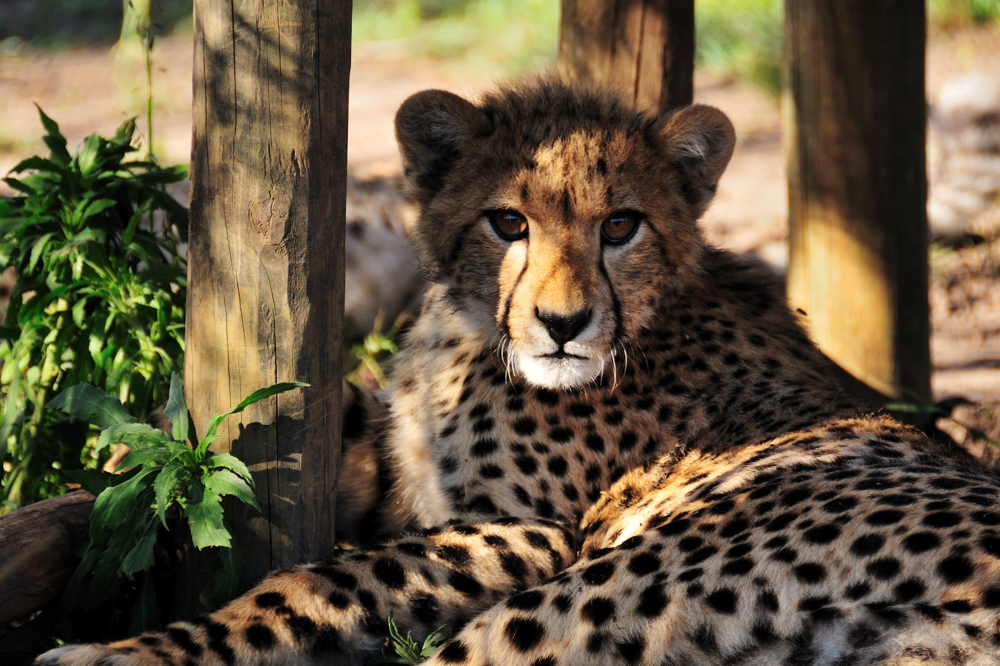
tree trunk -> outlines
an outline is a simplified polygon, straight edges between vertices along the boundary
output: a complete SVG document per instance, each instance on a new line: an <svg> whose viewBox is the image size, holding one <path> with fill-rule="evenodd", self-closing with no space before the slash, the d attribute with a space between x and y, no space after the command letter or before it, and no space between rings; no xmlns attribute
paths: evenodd
<svg viewBox="0 0 1000 666"><path fill-rule="evenodd" d="M890 399L914 402L930 399L929 329L925 152L926 112L924 93L925 3L911 0L785 0L785 94L782 106L789 189L790 256L788 291L791 304L807 313L811 334L822 350L852 377Z"/></svg>
<svg viewBox="0 0 1000 666"><path fill-rule="evenodd" d="M329 555L333 551L336 483L339 462L342 365L343 259L348 85L350 61L351 1L288 0L281 3L195 0L194 118L188 308L185 376L186 398L199 433L204 433L211 415L228 409L254 390L279 381L307 381L311 386L266 400L225 421L213 450L233 452L252 470L261 513L236 501L227 506L227 517L244 555L244 585L251 584L272 569Z"/></svg>
<svg viewBox="0 0 1000 666"><path fill-rule="evenodd" d="M77 491L58 497L41 501L0 517L0 625L25 617L62 593L80 559L74 554L74 548L86 544L89 538L89 518L95 502L94 496L84 491Z"/></svg>
<svg viewBox="0 0 1000 666"><path fill-rule="evenodd" d="M571 79L602 85L609 85L620 90L640 108L657 114L692 103L695 42L694 23L694 0L562 0L558 63L560 72Z"/></svg>

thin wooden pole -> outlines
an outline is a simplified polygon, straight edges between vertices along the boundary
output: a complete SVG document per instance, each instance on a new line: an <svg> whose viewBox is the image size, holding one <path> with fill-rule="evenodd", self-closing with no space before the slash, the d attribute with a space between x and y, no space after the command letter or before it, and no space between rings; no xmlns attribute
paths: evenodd
<svg viewBox="0 0 1000 666"><path fill-rule="evenodd" d="M866 386L894 400L918 401L930 398L929 324L925 156L926 110L924 93L925 7L920 0L785 0L785 92L783 100L783 123L789 187L790 261L787 290L792 305L806 311L813 339L832 360Z"/></svg>
<svg viewBox="0 0 1000 666"><path fill-rule="evenodd" d="M572 79L615 87L622 91L640 107L657 114L692 103L695 38L694 33L694 0L561 0L561 16L558 64L563 75Z"/></svg>
<svg viewBox="0 0 1000 666"><path fill-rule="evenodd" d="M234 453L251 468L262 513L235 502L228 510L244 555L244 583L251 583L273 569L333 553L336 483L339 461L342 364L343 263L348 81L350 63L351 1L287 0L277 4L255 0L195 1L194 118L187 339L185 373L186 397L197 428L202 434L211 415L227 409L255 389L279 381L306 381L312 386L267 400L226 421L216 448Z"/></svg>

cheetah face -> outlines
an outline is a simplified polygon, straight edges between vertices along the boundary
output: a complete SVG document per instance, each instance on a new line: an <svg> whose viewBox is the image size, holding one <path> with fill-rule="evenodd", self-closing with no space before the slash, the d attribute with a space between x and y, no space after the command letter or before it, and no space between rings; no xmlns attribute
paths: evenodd
<svg viewBox="0 0 1000 666"><path fill-rule="evenodd" d="M406 101L396 116L397 136L403 156L406 188L422 209L413 236L423 267L446 286L449 299L476 322L504 359L532 385L555 389L578 388L620 370L626 362L630 340L660 312L665 295L683 288L685 281L698 271L702 245L696 226L731 155L735 134L726 116L711 107L695 106L657 118L643 115L608 93L581 90L550 82L537 82L487 96L478 106L444 91L424 91Z"/></svg>

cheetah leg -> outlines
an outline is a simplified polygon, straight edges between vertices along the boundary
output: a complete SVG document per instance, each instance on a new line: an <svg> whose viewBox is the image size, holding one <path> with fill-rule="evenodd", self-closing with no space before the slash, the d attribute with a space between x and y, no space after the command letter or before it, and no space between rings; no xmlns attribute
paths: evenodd
<svg viewBox="0 0 1000 666"><path fill-rule="evenodd" d="M373 529L384 522L377 517L392 485L384 457L385 430L388 424L388 407L380 394L363 390L345 381L342 392L342 455L338 486L336 527L338 540L354 543L371 543L375 536Z"/></svg>
<svg viewBox="0 0 1000 666"><path fill-rule="evenodd" d="M346 551L327 561L272 573L252 591L203 620L171 624L165 632L149 634L105 646L70 646L51 651L36 659L37 666L246 666L260 664L364 664L383 647L387 633L387 617L391 611L400 630L420 638L446 623L455 629L513 592L539 584L567 566L575 557L575 547L566 531L553 523L502 519L492 523L458 524L420 536L406 537L369 552Z"/></svg>

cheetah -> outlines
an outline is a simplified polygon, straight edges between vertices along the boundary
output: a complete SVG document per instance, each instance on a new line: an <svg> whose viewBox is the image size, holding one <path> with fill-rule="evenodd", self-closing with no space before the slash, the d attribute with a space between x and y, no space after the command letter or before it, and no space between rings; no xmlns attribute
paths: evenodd
<svg viewBox="0 0 1000 666"><path fill-rule="evenodd" d="M638 664L699 665L1000 664L1000 517L997 477L939 448L919 432L867 410L839 390L824 359L785 304L781 285L766 269L706 244L696 228L734 148L734 128L722 112L700 104L652 118L612 94L542 78L501 88L474 103L440 90L419 93L404 102L395 119L407 193L421 209L412 237L431 285L394 368L394 382L385 396L345 388L344 462L336 528L369 546L272 573L248 593L213 614L108 646L66 646L37 658L41 666L365 664L384 647L387 615L418 639L446 623L457 632L428 663L477 665Z"/></svg>

